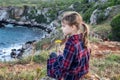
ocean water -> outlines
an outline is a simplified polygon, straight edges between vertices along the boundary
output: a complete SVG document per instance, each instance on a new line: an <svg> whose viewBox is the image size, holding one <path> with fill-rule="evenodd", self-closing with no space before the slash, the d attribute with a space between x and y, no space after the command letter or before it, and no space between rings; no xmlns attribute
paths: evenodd
<svg viewBox="0 0 120 80"><path fill-rule="evenodd" d="M6 25L5 27L1 28L0 29L0 60L3 60L1 61L6 60L7 60L7 61L11 59L10 56L11 49L17 49L21 48L24 43L25 45L25 42L35 40L39 40L43 35L43 31L39 29L39 30L34 28L33 30L33 28L29 28L20 26L14 26L10 24Z"/></svg>

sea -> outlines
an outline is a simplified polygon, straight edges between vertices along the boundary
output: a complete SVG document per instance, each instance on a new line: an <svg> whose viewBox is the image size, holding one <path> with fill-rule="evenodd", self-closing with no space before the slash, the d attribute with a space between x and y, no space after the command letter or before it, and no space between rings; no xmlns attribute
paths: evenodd
<svg viewBox="0 0 120 80"><path fill-rule="evenodd" d="M8 24L4 26L5 27L0 28L0 61L11 61L12 59L10 56L11 50L14 49L18 49L20 48L28 41L38 40L42 38L44 36L43 32L44 34L44 31L37 28L29 28L26 26L27 27L23 26L13 26L12 24Z"/></svg>

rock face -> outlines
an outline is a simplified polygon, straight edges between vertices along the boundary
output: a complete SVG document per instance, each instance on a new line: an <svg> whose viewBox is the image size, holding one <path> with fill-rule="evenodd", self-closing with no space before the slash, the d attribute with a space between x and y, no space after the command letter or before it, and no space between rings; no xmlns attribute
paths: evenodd
<svg viewBox="0 0 120 80"><path fill-rule="evenodd" d="M58 16L64 11L61 11L57 8L55 8L55 10L52 8L45 8L39 9L36 7L31 7L27 6L19 7L10 6L8 7L3 7L5 8L1 7L0 10L0 27L2 27L6 24L11 24L23 26L32 27L36 27L41 29L45 31L46 33L47 31L46 36L49 37L51 32L51 34L55 34L57 33L56 28L56 27L60 27L60 20L61 16Z"/></svg>
<svg viewBox="0 0 120 80"><path fill-rule="evenodd" d="M60 26L61 14L65 11L76 11L80 12L84 14L84 12L91 6L89 5L83 5L80 3L82 2L76 2L72 4L66 9L62 9L62 10L59 8L51 8L53 7L39 9L36 7L31 7L27 6L21 7L16 7L12 6L6 7L0 7L0 23L3 23L1 24L0 25L4 26L4 24L8 24L9 23L17 25L32 27L37 27L49 32L50 32L56 28L56 27ZM91 17L90 18L90 24L97 24L101 21L99 20L104 20L110 15L111 11L113 12L116 12L117 10L117 9L115 6L114 8L116 8L114 11L111 10L113 10L113 7L108 7L108 8L101 10L103 9L95 8L95 9L92 13L92 15L90 12ZM86 0L89 2L95 2L94 8L95 7L99 5L99 3L100 1L102 5L103 4L109 0ZM83 14L83 19L84 17L84 16ZM81 4L82 5L82 6L81 8ZM85 10L84 8L85 6ZM120 11L119 9L118 12L119 11Z"/></svg>
<svg viewBox="0 0 120 80"><path fill-rule="evenodd" d="M52 32L50 31L54 28L52 27L55 27L54 23L56 24L56 22L54 22L51 23L52 20L51 19L49 16L50 15L49 12L50 8L44 8L40 10L35 7L24 6L23 8L21 7L15 7L11 6L9 7L4 7L6 8L1 7L0 10L0 23L1 23L0 25L3 26L5 25L3 24L10 24L8 23L12 24L24 26L33 27L37 27L42 29L46 31L47 32ZM49 25L49 29L48 27Z"/></svg>
<svg viewBox="0 0 120 80"><path fill-rule="evenodd" d="M5 20L9 18L9 15L7 11L5 10L0 10L0 21L3 20Z"/></svg>
<svg viewBox="0 0 120 80"><path fill-rule="evenodd" d="M115 6L109 7L108 8L101 10L103 9L98 9L94 10L92 14L91 15L90 20L90 24L97 24L101 21L98 19L102 19L100 18L105 19L106 19L110 17L110 18L120 13L120 5Z"/></svg>
<svg viewBox="0 0 120 80"><path fill-rule="evenodd" d="M99 10L95 9L97 10L94 10L90 18L90 24L97 24L97 18Z"/></svg>
<svg viewBox="0 0 120 80"><path fill-rule="evenodd" d="M115 5L117 6L108 7L111 9L109 15L108 20L110 20L110 18L115 16L116 15L120 14L120 5Z"/></svg>

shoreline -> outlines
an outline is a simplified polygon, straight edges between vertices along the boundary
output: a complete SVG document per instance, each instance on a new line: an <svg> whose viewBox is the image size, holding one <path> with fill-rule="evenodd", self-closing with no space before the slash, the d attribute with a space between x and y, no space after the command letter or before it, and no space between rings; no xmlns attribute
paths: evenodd
<svg viewBox="0 0 120 80"><path fill-rule="evenodd" d="M11 58L11 55L10 55L12 51L12 49L16 50L17 53L20 49L24 49L24 51L23 55L20 55L24 57L24 55L28 54L26 55L30 54L31 51L30 51L32 48L32 44L33 42L38 43L36 42L43 40L41 39L45 38L48 33L46 32L42 35L41 33L41 37L35 38L37 39L28 40L22 43L18 43L20 42L13 44L15 45L9 45L11 46L4 48L6 47L1 47L0 50L0 61L4 62L7 61L13 61L14 58ZM34 28L34 27L33 26L33 28ZM2 42L1 41L1 43L2 43Z"/></svg>

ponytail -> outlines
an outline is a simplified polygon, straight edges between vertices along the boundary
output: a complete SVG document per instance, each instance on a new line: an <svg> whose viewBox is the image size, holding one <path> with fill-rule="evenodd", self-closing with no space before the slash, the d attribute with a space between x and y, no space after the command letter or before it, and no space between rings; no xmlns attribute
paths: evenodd
<svg viewBox="0 0 120 80"><path fill-rule="evenodd" d="M86 48L90 47L89 46L88 37L89 33L89 29L87 25L87 24L84 23L82 19L82 17L79 13L72 11L73 12L69 11L71 12L65 12L63 15L63 17L61 21L64 23L66 23L71 26L71 25L75 25L78 29L78 33L82 33L81 32L83 33L83 38L82 39L83 43L83 47ZM82 24L82 28L81 26ZM82 29L82 30L81 31L81 29Z"/></svg>
<svg viewBox="0 0 120 80"><path fill-rule="evenodd" d="M82 22L83 30L83 41L84 45L83 43L84 48L88 48L89 44L88 35L89 37L89 29L87 24L83 23Z"/></svg>

